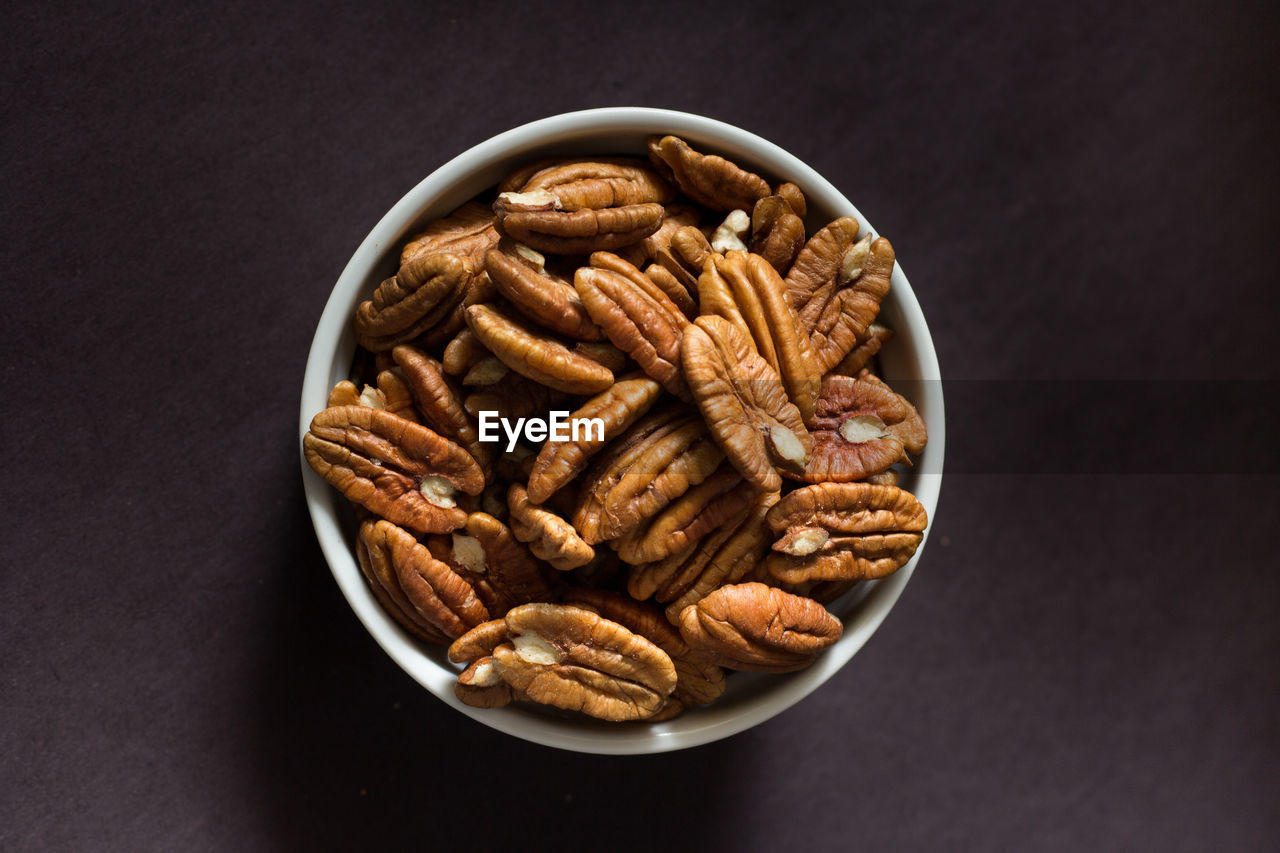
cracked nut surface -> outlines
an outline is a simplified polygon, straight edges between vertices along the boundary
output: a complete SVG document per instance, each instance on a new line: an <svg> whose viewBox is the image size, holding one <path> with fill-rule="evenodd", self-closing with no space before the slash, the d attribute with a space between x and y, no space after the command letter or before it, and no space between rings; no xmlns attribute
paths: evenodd
<svg viewBox="0 0 1280 853"><path fill-rule="evenodd" d="M458 699L469 706L487 709L505 707L515 698L515 690L500 676L493 657L487 656L472 663L459 675L454 687L455 693Z"/></svg>
<svg viewBox="0 0 1280 853"><path fill-rule="evenodd" d="M376 377L377 388L366 384L363 389L358 389L354 382L347 380L339 381L331 391L328 400L328 407L351 405L361 405L376 409L383 409L415 423L420 422L414 407L411 393L403 378L392 370L381 370Z"/></svg>
<svg viewBox="0 0 1280 853"><path fill-rule="evenodd" d="M686 332L680 356L688 384L711 433L735 468L759 491L778 491L782 482L777 467L803 472L812 447L812 440L804 426L798 408L788 399L781 380L766 361L752 350L745 336L723 317L700 316Z"/></svg>
<svg viewBox="0 0 1280 853"><path fill-rule="evenodd" d="M677 683L677 673L668 653L621 625L589 611L573 606L537 603L514 608L505 617L512 640L495 648L493 655L497 671L504 681L533 701L583 713L605 720L619 721L645 719L661 711Z"/></svg>
<svg viewBox="0 0 1280 853"><path fill-rule="evenodd" d="M359 406L341 406L327 409L316 415L304 440L304 455L313 469L347 498L394 523L420 533L447 532L465 524L466 513L456 506L456 492L477 496L484 488L484 476L474 459L464 449L429 429L382 410Z"/></svg>
<svg viewBox="0 0 1280 853"><path fill-rule="evenodd" d="M775 577L790 584L811 581L853 581L880 578L897 570L909 560L921 541L927 522L925 510L912 494L894 486L859 483L825 483L799 488L781 499L766 516L773 533L782 534L765 560L765 568Z"/></svg>
<svg viewBox="0 0 1280 853"><path fill-rule="evenodd" d="M690 647L704 652L713 660L726 668L744 670L781 672L801 669L811 664L818 653L836 642L842 634L843 625L818 602L759 583L752 582L721 587L682 612L678 628Z"/></svg>
<svg viewBox="0 0 1280 853"><path fill-rule="evenodd" d="M904 458L904 452L920 453L924 448L928 438L923 421L914 406L882 382L869 375L860 379L831 373L823 380L821 393L814 416L808 421L814 444L808 465L798 478L810 483L859 481L884 471Z"/></svg>
<svg viewBox="0 0 1280 853"><path fill-rule="evenodd" d="M474 511L466 518L465 535L454 534L452 543L454 560L468 572L483 576L499 600L516 605L555 599L555 591L545 575L542 567L526 546L517 539L507 525L488 513Z"/></svg>
<svg viewBox="0 0 1280 853"><path fill-rule="evenodd" d="M475 305L466 310L467 323L480 342L512 370L549 388L571 394L594 394L609 388L614 382L613 372L597 362L571 350L554 338L521 320L503 313L488 305Z"/></svg>
<svg viewBox="0 0 1280 853"><path fill-rule="evenodd" d="M650 137L648 150L651 161L674 181L685 194L699 203L718 211L741 209L750 210L758 199L770 195L769 185L763 178L745 170L719 155L698 153L677 136Z"/></svg>

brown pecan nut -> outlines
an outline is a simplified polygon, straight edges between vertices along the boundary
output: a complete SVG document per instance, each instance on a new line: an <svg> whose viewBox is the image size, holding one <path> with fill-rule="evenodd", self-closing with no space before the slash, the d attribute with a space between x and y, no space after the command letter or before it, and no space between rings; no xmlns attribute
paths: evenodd
<svg viewBox="0 0 1280 853"><path fill-rule="evenodd" d="M651 408L661 394L661 385L646 377L633 375L621 379L607 390L592 398L570 415L570 421L598 419L604 423L603 433L588 431L577 440L545 443L538 455L528 480L528 495L533 502L541 504L585 470L590 458L633 424Z"/></svg>
<svg viewBox="0 0 1280 853"><path fill-rule="evenodd" d="M781 672L801 669L811 664L817 653L835 643L842 636L843 625L818 602L755 582L723 586L682 612L679 625L682 635L691 648L705 652L713 660L728 669Z"/></svg>
<svg viewBox="0 0 1280 853"><path fill-rule="evenodd" d="M702 419L685 407L665 409L643 418L621 436L587 473L572 520L585 542L595 545L619 537L660 511L672 501L710 476L724 459L724 454L710 436Z"/></svg>
<svg viewBox="0 0 1280 853"><path fill-rule="evenodd" d="M882 382L869 374L860 379L831 373L824 379L815 414L809 423L815 445L804 473L795 478L813 483L857 481L886 470L904 458L904 452L920 453L928 440L924 423L914 406Z"/></svg>
<svg viewBox="0 0 1280 853"><path fill-rule="evenodd" d="M870 363L894 334L893 330L881 324L873 322L857 339L855 346L839 364L832 368L832 372L844 375L855 376Z"/></svg>
<svg viewBox="0 0 1280 853"><path fill-rule="evenodd" d="M589 314L613 344L633 358L643 371L678 396L688 396L679 367L679 353L682 334L689 323L688 318L652 280L626 261L607 252L597 252L590 257L590 266L579 268L575 275L575 286Z"/></svg>
<svg viewBox="0 0 1280 853"><path fill-rule="evenodd" d="M544 572L542 565L533 557L528 548L515 537L509 527L488 513L474 512L466 520L466 536L455 534L453 538L453 558L469 571L482 575L501 598L519 604L555 599L555 592Z"/></svg>
<svg viewBox="0 0 1280 853"><path fill-rule="evenodd" d="M493 356L483 345L469 328L464 327L451 339L445 348L441 360L442 369L447 375L462 378L480 362Z"/></svg>
<svg viewBox="0 0 1280 853"><path fill-rule="evenodd" d="M898 487L860 483L824 483L797 489L779 501L766 517L774 534L781 534L764 564L774 577L789 583L826 580L853 581L883 577L904 565L919 546L927 521L926 512L914 496Z"/></svg>
<svg viewBox="0 0 1280 853"><path fill-rule="evenodd" d="M775 195L781 197L788 205L795 214L803 219L807 212L807 203L802 191L795 183L783 182L775 191Z"/></svg>
<svg viewBox="0 0 1280 853"><path fill-rule="evenodd" d="M620 538L616 544L618 556L625 562L636 565L662 559L695 546L704 536L747 511L754 498L753 490L741 488L742 478L732 466L723 463L715 473L670 503L667 507Z"/></svg>
<svg viewBox="0 0 1280 853"><path fill-rule="evenodd" d="M758 495L748 511L724 524L718 531L702 540L695 548L649 564L635 567L629 580L628 591L634 597L643 599L652 594L657 601L667 603L666 616L674 625L685 607L695 603L722 585L737 583L747 577L763 559L774 536L763 519L778 498L777 492Z"/></svg>
<svg viewBox="0 0 1280 853"><path fill-rule="evenodd" d="M555 514L530 502L528 494L524 487L517 483L511 485L508 492L508 504L510 512L511 529L517 539L527 544L534 555L550 564L559 571L567 571L588 564L594 556L594 548L582 540L572 525Z"/></svg>
<svg viewBox="0 0 1280 853"><path fill-rule="evenodd" d="M304 440L304 453L311 467L346 497L386 519L420 533L447 532L465 524L466 514L456 506L456 492L479 495L484 486L484 475L468 452L428 428L381 410L360 406L341 406L327 409L316 415Z"/></svg>
<svg viewBox="0 0 1280 853"><path fill-rule="evenodd" d="M558 163L534 172L519 189L519 193L546 191L555 197L559 209L570 211L611 208L654 202L664 204L674 199L675 189L642 161L617 158L607 158Z"/></svg>
<svg viewBox="0 0 1280 853"><path fill-rule="evenodd" d="M437 432L465 448L488 475L491 459L488 447L479 440L479 436L455 390L445 378L441 364L420 350L406 344L393 349L392 354L404 377L408 390L427 424Z"/></svg>
<svg viewBox="0 0 1280 853"><path fill-rule="evenodd" d="M383 409L415 423L421 422L414 408L411 393L403 378L392 370L381 370L376 377L377 388L366 384L361 391L352 381L344 380L336 384L332 390L328 399L328 406L361 405L376 409Z"/></svg>
<svg viewBox="0 0 1280 853"><path fill-rule="evenodd" d="M721 317L701 316L686 331L681 351L681 360L690 389L713 436L735 468L759 491L778 491L782 480L775 466L803 472L812 447L812 440L804 426L799 410L788 398L781 380L765 360L752 351L746 338L733 324Z"/></svg>
<svg viewBox="0 0 1280 853"><path fill-rule="evenodd" d="M751 209L756 200L770 194L769 186L764 179L739 167L721 156L699 154L676 136L651 137L647 146L651 161L674 181L684 193L697 202L715 210Z"/></svg>
<svg viewBox="0 0 1280 853"><path fill-rule="evenodd" d="M649 277L686 316L691 319L697 316L698 308L694 294L665 267L658 263L651 263L644 270L644 274Z"/></svg>
<svg viewBox="0 0 1280 853"><path fill-rule="evenodd" d="M809 239L799 253L785 279L789 298L806 331L811 330L818 317L841 283L842 273L847 267L850 273L857 262L856 246L861 225L854 217L840 217L822 228Z"/></svg>
<svg viewBox="0 0 1280 853"><path fill-rule="evenodd" d="M366 538L379 519L371 518L364 521L356 538L356 552L357 562L375 598L383 609L410 634L428 643L442 645L450 642L450 637L434 622L428 619L414 607L405 594L384 549L378 549L376 562L366 543Z"/></svg>
<svg viewBox="0 0 1280 853"><path fill-rule="evenodd" d="M494 708L505 707L515 698L513 688L499 676L493 657L487 656L472 663L459 675L454 687L455 695L465 704L480 708Z"/></svg>
<svg viewBox="0 0 1280 853"><path fill-rule="evenodd" d="M555 339L527 323L487 305L475 305L466 310L467 323L480 342L512 370L550 388L572 394L595 394L613 385L613 373L607 368L571 350Z"/></svg>
<svg viewBox="0 0 1280 853"><path fill-rule="evenodd" d="M467 258L474 269L482 269L484 253L498 242L499 237L494 226L495 219L492 210L481 201L469 201L447 216L430 224L420 233L411 238L402 250L400 262L402 266L423 255L440 253L456 255Z"/></svg>
<svg viewBox="0 0 1280 853"><path fill-rule="evenodd" d="M416 616L430 624L449 639L456 639L490 618L489 614L470 584L446 565L438 560L408 532L384 520L362 524L359 534L359 547L369 561L372 575L381 581L392 599L401 604L400 612L406 612L402 602L406 602ZM399 591L398 596L387 582L389 574Z"/></svg>
<svg viewBox="0 0 1280 853"><path fill-rule="evenodd" d="M574 589L566 593L564 603L592 611L627 628L633 632L648 639L670 656L677 674L677 683L672 697L682 705L707 704L723 694L725 687L725 675L723 669L693 653L678 631L663 616L661 612L651 606L612 591L596 589Z"/></svg>
<svg viewBox="0 0 1280 853"><path fill-rule="evenodd" d="M826 373L854 349L878 313L880 303L888 293L895 260L894 250L887 239L878 238L869 242L863 265L855 269L849 284L836 292L833 298L822 309L813 324L811 334L813 348L820 367ZM861 241L853 246L855 250L865 243ZM817 300L812 300L810 306L817 304Z"/></svg>
<svg viewBox="0 0 1280 853"><path fill-rule="evenodd" d="M471 664L483 658L491 656L495 647L509 639L505 619L497 618L479 624L454 640L447 650L447 656L450 661L457 664Z"/></svg>
<svg viewBox="0 0 1280 853"><path fill-rule="evenodd" d="M416 256L401 268L397 275L385 280L376 288L372 298L358 305L355 318L355 330L358 344L373 352L390 350L396 345L408 342L435 326L450 314L463 298L464 291L472 275L472 265L464 258L449 254L426 254Z"/></svg>
<svg viewBox="0 0 1280 853"><path fill-rule="evenodd" d="M739 251L729 251L725 256L712 256L699 279L699 301L703 315L721 316L739 328L752 346L782 379L787 394L806 422L813 412L819 389L820 371L810 348L809 337L800 328L798 319L787 299L784 282L773 267L761 256Z"/></svg>
<svg viewBox="0 0 1280 853"><path fill-rule="evenodd" d="M502 193L493 204L499 233L539 251L558 254L586 254L596 251L617 249L635 242L651 234L661 226L664 206L657 203L645 203L599 209L587 208L571 211L563 210L556 196L544 189L525 193Z"/></svg>
<svg viewBox="0 0 1280 853"><path fill-rule="evenodd" d="M781 275L785 275L791 267L805 242L805 232L803 220L793 209L790 203L782 195L774 195L759 199L752 211L751 224L750 251L762 257Z"/></svg>
<svg viewBox="0 0 1280 853"><path fill-rule="evenodd" d="M579 341L598 341L604 338L603 333L590 318L575 288L570 282L547 272L544 258L541 254L516 243L506 251L492 249L486 255L486 269L501 294L529 319L554 332Z"/></svg>
<svg viewBox="0 0 1280 853"><path fill-rule="evenodd" d="M498 646L493 653L497 670L504 680L536 702L581 712L601 719L617 721L645 719L662 710L678 679L670 656L648 640L637 635L617 623L577 607L547 604L530 604L510 610L505 617L513 641Z"/></svg>

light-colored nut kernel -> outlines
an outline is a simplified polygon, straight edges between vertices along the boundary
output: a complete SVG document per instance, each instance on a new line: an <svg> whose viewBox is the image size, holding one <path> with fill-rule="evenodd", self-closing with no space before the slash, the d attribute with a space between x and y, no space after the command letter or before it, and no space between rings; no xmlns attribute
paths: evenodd
<svg viewBox="0 0 1280 853"><path fill-rule="evenodd" d="M880 418L873 416L859 416L842 421L838 430L840 435L847 441L854 443L858 443L882 439L892 436L886 425Z"/></svg>
<svg viewBox="0 0 1280 853"><path fill-rule="evenodd" d="M543 189L538 189L526 193L508 192L500 194L499 198L513 205L536 207L550 206L557 210L561 209L561 201L552 193Z"/></svg>
<svg viewBox="0 0 1280 853"><path fill-rule="evenodd" d="M841 286L860 275L869 253L869 249L873 239L873 235L868 233L850 247L842 257L840 270L837 283Z"/></svg>
<svg viewBox="0 0 1280 853"><path fill-rule="evenodd" d="M513 246L515 253L531 263L539 273L545 273L545 255L524 244L517 243Z"/></svg>
<svg viewBox="0 0 1280 853"><path fill-rule="evenodd" d="M492 355L482 359L470 368L462 380L464 385L475 386L486 386L495 384L509 373L509 368L500 360Z"/></svg>
<svg viewBox="0 0 1280 853"><path fill-rule="evenodd" d="M478 574L483 574L486 570L486 557L482 544L474 537L464 534L452 533L453 557L463 567Z"/></svg>
<svg viewBox="0 0 1280 853"><path fill-rule="evenodd" d="M750 216L745 210L735 209L728 214L722 224L716 228L710 239L711 246L714 251L723 254L731 250L748 251L745 239L751 228L751 221Z"/></svg>
<svg viewBox="0 0 1280 853"><path fill-rule="evenodd" d="M363 389L359 397L360 404L374 409L386 410L385 397L382 392L372 386L366 384Z"/></svg>
<svg viewBox="0 0 1280 853"><path fill-rule="evenodd" d="M797 530L787 536L780 544L779 550L792 555L803 556L811 554L819 550L830 538L830 533L825 529L814 527L810 527Z"/></svg>
<svg viewBox="0 0 1280 853"><path fill-rule="evenodd" d="M423 478L419 490L428 501L437 507L452 508L457 506L454 496L457 490L453 484L443 477L432 475Z"/></svg>
<svg viewBox="0 0 1280 853"><path fill-rule="evenodd" d="M515 636L512 642L517 655L524 661L535 664L548 665L556 663L562 659L562 655L558 649L538 634L531 632Z"/></svg>

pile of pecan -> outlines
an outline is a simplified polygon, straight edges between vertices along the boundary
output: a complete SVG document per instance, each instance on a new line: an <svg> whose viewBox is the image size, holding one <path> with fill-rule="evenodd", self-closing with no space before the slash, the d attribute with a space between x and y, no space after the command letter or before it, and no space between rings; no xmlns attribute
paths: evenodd
<svg viewBox="0 0 1280 853"><path fill-rule="evenodd" d="M471 705L494 708L515 701L542 703L608 720L666 720L723 694L726 669L783 672L804 668L842 635L842 623L824 607L862 580L880 578L905 565L921 541L927 514L913 495L899 488L897 469L926 446L926 429L915 407L874 374L875 357L893 332L875 321L895 264L893 247L844 216L807 235L805 195L791 182L776 186L728 161L667 135L648 141L649 162L631 158L559 159L528 164L405 244L398 271L359 306L353 323L361 349L350 381L339 382L303 440L309 465L353 503L359 526L355 552L374 596L403 629L426 643L448 645L448 658L461 666L456 695ZM482 412L516 423L558 410L604 425L565 441L481 441Z"/></svg>

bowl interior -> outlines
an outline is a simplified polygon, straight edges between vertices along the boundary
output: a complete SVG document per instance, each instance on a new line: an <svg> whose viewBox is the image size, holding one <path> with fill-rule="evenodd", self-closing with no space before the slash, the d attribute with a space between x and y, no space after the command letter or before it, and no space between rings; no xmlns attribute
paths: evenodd
<svg viewBox="0 0 1280 853"><path fill-rule="evenodd" d="M872 226L840 192L792 155L746 131L703 117L664 110L617 108L566 114L519 127L473 147L435 171L392 208L357 249L330 296L312 344L305 375L300 414L300 437L307 431L311 418L325 407L330 387L348 375L356 347L351 319L359 302L396 269L400 247L410 235L493 185L514 168L535 159L555 155L644 154L644 140L653 133L673 133L687 139L694 147L719 153L775 182L789 179L802 188L808 201L808 232L841 215L857 216L866 231ZM844 636L808 670L785 675L732 674L725 695L710 707L690 709L674 720L655 724L610 724L546 709L508 708L484 711L461 704L452 691L458 670L446 660L444 650L418 643L385 614L366 586L353 554L354 522L342 498L302 461L308 504L322 549L342 592L357 615L383 649L417 681L459 711L501 731L550 746L595 753L645 753L679 749L719 739L755 725L799 701L842 667L875 631L906 584L925 549L926 539L906 566L883 580L861 584L829 607L845 621ZM930 443L902 484L919 499L933 521L941 479L945 429L937 360L923 315L900 264L879 318L897 333L880 355L883 377L917 406L929 430Z"/></svg>

